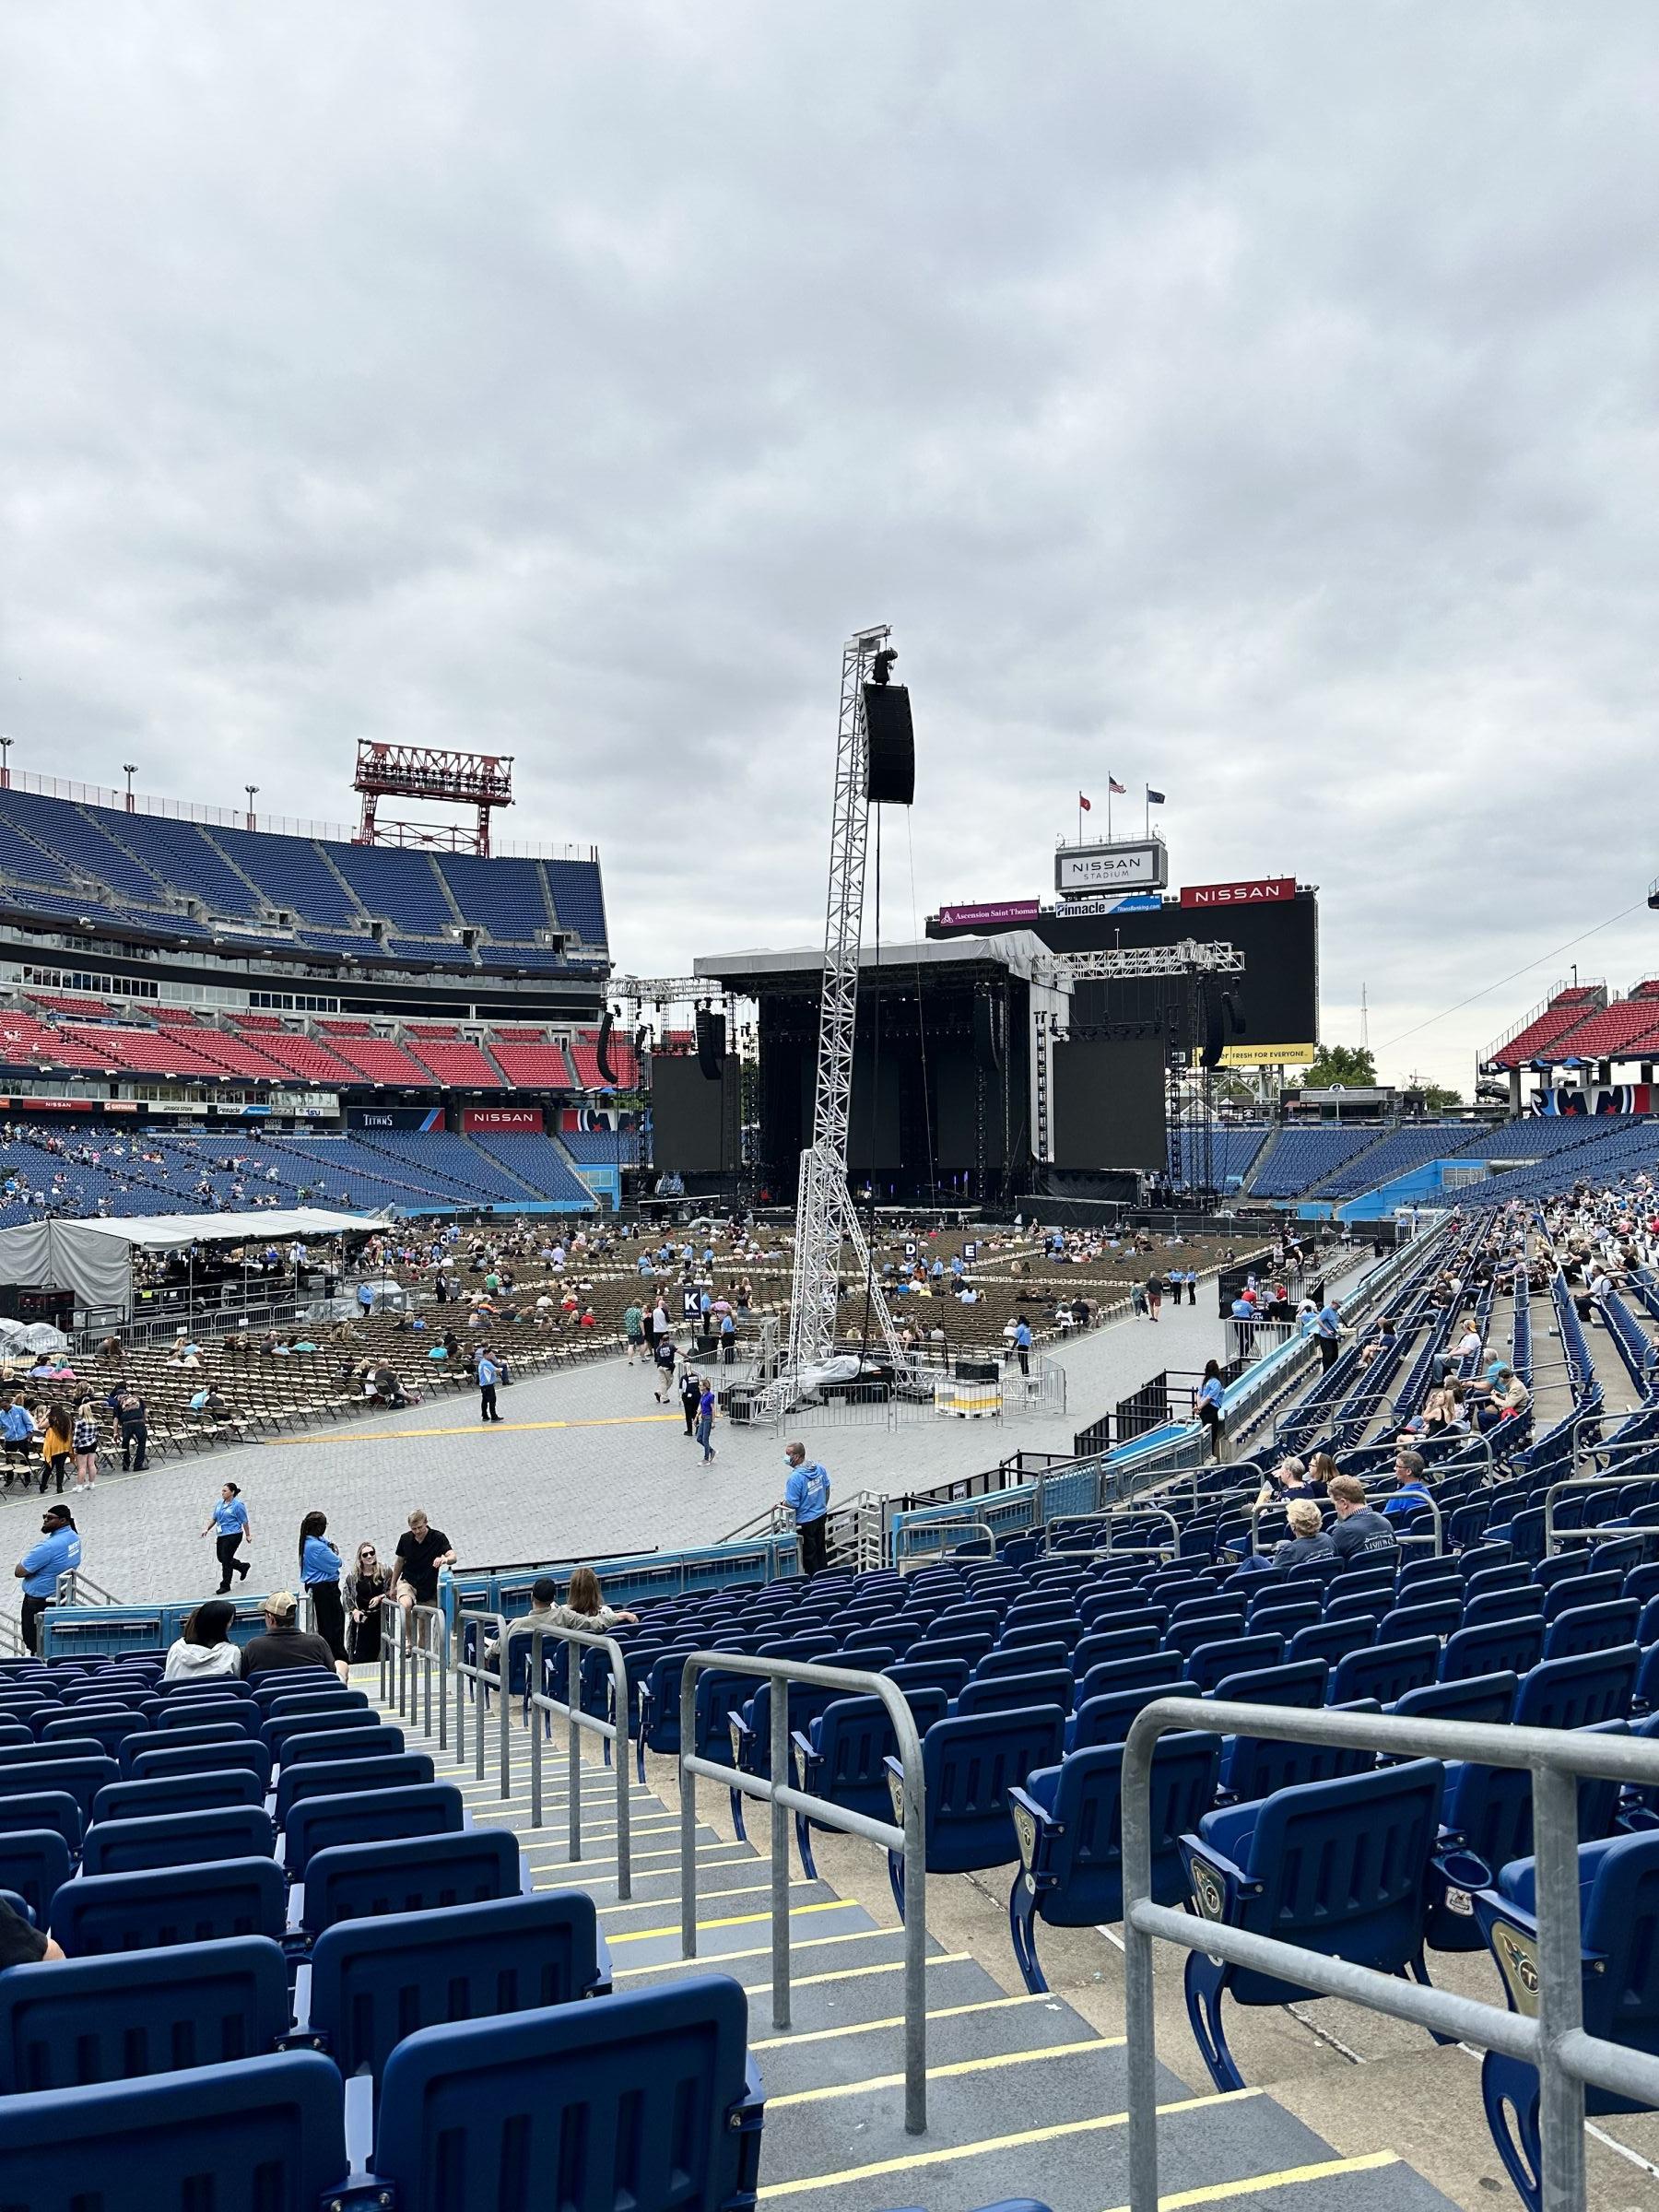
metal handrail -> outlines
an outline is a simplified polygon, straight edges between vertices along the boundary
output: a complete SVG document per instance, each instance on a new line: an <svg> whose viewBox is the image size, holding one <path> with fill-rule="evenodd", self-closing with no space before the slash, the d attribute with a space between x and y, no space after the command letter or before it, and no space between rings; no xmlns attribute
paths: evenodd
<svg viewBox="0 0 1659 2212"><path fill-rule="evenodd" d="M1594 1541L1610 1524L1601 1524L1591 1526L1557 1530L1554 1517L1555 1500L1563 1491L1573 1489L1618 1488L1632 1482L1646 1480L1659 1483L1659 1468L1646 1477L1615 1473L1567 1477L1551 1485L1545 1495L1545 1557L1553 1556L1558 1548L1557 1538L1582 1538ZM1659 1446L1652 1443L1641 1448L1645 1453L1654 1452ZM1642 1534L1658 1535L1659 1530L1647 1529Z"/></svg>
<svg viewBox="0 0 1659 2212"><path fill-rule="evenodd" d="M895 1533L898 1537L907 1539L913 1534L931 1535L937 1531L964 1529L973 1532L971 1541L982 1537L988 1541L991 1559L994 1560L997 1542L995 1531L985 1522L971 1515L924 1522L910 1522ZM896 1541L894 1563L902 1572L907 1566L935 1557L930 1553L912 1553L907 1545L901 1556ZM947 1556L942 1547L936 1557Z"/></svg>
<svg viewBox="0 0 1659 2212"><path fill-rule="evenodd" d="M1122 1758L1122 1805L1131 2212L1158 2212L1157 2066L1152 1947L1155 1937L1406 2020L1452 2041L1468 2041L1534 2065L1540 2075L1543 2212L1581 2212L1586 2202L1583 2084L1590 2083L1647 2104L1659 2103L1659 2059L1583 2032L1576 1778L1588 1775L1652 1787L1659 1779L1659 1746L1583 1732L1347 1713L1166 1696L1146 1706L1133 1722ZM1151 1901L1150 1776L1156 1743L1168 1731L1193 1730L1337 1747L1380 1756L1456 1760L1531 1771L1538 1937L1536 2014L1531 2018Z"/></svg>
<svg viewBox="0 0 1659 2212"><path fill-rule="evenodd" d="M1173 1513L1161 1506L1126 1500L1099 1513L1061 1516L1061 1524L1069 1535L1092 1523L1102 1524L1106 1540L1103 1546L1058 1547L1053 1542L1052 1526L1044 1529L1043 1557L1099 1559L1177 1556L1182 1526ZM1155 1518L1168 1524L1172 1533L1171 1544L1114 1545L1112 1538L1112 1519L1117 1516L1142 1519Z"/></svg>
<svg viewBox="0 0 1659 2212"><path fill-rule="evenodd" d="M856 1834L904 1857L906 2130L913 2136L926 2132L926 1900L924 1783L921 1740L904 1693L883 1675L810 1663L700 1650L685 1660L680 1702L681 1938L683 1958L697 1956L696 1777L707 1778L771 1805L772 2004L774 2028L790 2029L789 1816L792 1812L841 1832ZM902 1824L888 1824L795 1788L782 1778L792 1773L787 1694L778 1695L778 1686L793 1682L880 1699L893 1725L902 1773ZM769 1774L764 1777L694 1755L696 1677L710 1667L771 1681Z"/></svg>
<svg viewBox="0 0 1659 2212"><path fill-rule="evenodd" d="M447 1716L442 1678L447 1651L448 1624L440 1606L412 1605L406 1613L390 1591L378 1601L381 1612L380 1694L382 1704L394 1703L400 1718L420 1723L425 1736L431 1738L434 1710L434 1678L439 1682L436 1701L440 1747L447 1747Z"/></svg>
<svg viewBox="0 0 1659 2212"><path fill-rule="evenodd" d="M568 1857L572 1864L582 1859L581 1731L585 1728L615 1745L618 1894L624 1902L631 1897L630 1808L628 1752L629 1688L625 1657L618 1640L603 1633L538 1623L530 1631L530 1798L532 1829L541 1828L543 1811L543 1735L535 1717L538 1712L561 1716L569 1723L568 1773ZM543 1643L549 1639L571 1645L602 1650L608 1655L611 1670L614 1720L608 1721L582 1710L578 1657L567 1661L568 1702L559 1702L543 1689ZM506 1662L511 1646L502 1645L502 1657Z"/></svg>
<svg viewBox="0 0 1659 2212"><path fill-rule="evenodd" d="M511 1700L507 1690L509 1658L507 1641L509 1623L504 1614L466 1609L457 1613L451 1671L454 1682L455 1754L457 1765L465 1763L466 1683L473 1682L477 1704L475 1749L475 1777L481 1782L485 1777L485 1729L484 1704L490 1688L500 1689L500 1794L504 1800L511 1796ZM477 1625L477 1660L468 1663L464 1657L464 1631L468 1623ZM495 1666L487 1664L484 1655L487 1626L497 1630L499 1647Z"/></svg>

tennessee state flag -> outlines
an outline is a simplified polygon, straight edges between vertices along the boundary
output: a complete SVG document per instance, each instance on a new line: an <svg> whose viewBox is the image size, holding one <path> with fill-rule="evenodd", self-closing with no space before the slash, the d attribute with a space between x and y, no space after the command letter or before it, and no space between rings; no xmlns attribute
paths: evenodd
<svg viewBox="0 0 1659 2212"><path fill-rule="evenodd" d="M1081 811L1087 812L1091 810L1091 804L1088 797L1079 793L1078 797L1078 804Z"/></svg>

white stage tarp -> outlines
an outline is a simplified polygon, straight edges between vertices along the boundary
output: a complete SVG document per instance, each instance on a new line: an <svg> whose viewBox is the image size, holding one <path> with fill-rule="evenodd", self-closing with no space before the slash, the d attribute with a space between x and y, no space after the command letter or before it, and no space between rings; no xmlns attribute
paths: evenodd
<svg viewBox="0 0 1659 2212"><path fill-rule="evenodd" d="M81 1309L132 1311L132 1250L163 1250L201 1243L268 1245L326 1240L347 1231L371 1232L383 1226L376 1218L303 1207L227 1213L177 1215L133 1218L39 1219L0 1231L0 1278L15 1284L72 1289Z"/></svg>

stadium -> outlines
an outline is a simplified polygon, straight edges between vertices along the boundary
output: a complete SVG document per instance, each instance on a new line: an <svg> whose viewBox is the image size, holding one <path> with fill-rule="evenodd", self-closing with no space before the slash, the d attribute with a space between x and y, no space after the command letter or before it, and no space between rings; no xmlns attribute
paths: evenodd
<svg viewBox="0 0 1659 2212"><path fill-rule="evenodd" d="M1591 41L1539 10L1253 11L746 9L211 10L182 4L107 28L45 10L1 29L9 194L0 715L0 2212L1659 2212L1659 973L1641 559L1652 544L1652 21L1614 1Z"/></svg>

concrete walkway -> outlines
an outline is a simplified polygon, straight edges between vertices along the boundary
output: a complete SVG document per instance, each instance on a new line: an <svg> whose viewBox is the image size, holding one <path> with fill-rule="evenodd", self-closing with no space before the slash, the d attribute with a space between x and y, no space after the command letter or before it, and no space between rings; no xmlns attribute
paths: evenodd
<svg viewBox="0 0 1659 2212"><path fill-rule="evenodd" d="M501 1393L502 1424L483 1429L470 1394L185 1460L169 1459L136 1476L105 1475L92 1494L73 1500L88 1575L132 1602L206 1594L218 1583L212 1541L199 1534L224 1480L241 1483L253 1524L251 1589L295 1585L299 1520L313 1507L328 1513L330 1534L348 1559L364 1538L388 1558L411 1508L421 1504L455 1544L464 1567L714 1542L782 1495L784 1433L717 1426L717 1459L705 1468L677 1409L653 1404L650 1371L616 1359L522 1382ZM1122 1319L1063 1348L1068 1399L1063 1417L970 1421L925 1418L898 1425L804 1424L798 1431L844 1499L861 1488L891 1491L974 1473L1021 1448L1069 1453L1074 1435L1163 1368L1196 1370L1224 1349L1213 1284L1204 1283L1196 1308L1164 1306L1161 1321ZM0 1553L8 1568L39 1535L38 1500L12 1492L0 1509ZM18 1584L6 1575L0 1607L17 1612Z"/></svg>

